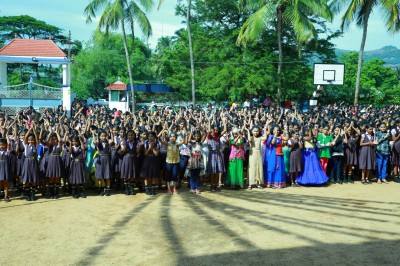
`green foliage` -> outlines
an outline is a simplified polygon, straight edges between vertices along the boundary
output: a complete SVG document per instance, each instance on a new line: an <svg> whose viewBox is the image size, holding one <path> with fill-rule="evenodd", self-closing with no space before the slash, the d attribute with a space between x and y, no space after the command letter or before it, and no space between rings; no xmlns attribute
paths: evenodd
<svg viewBox="0 0 400 266"><path fill-rule="evenodd" d="M207 1L197 0L194 5L192 16L192 31L197 91L196 98L201 101L218 100L216 101L237 100L242 101L248 97L263 97L270 96L276 99L278 50L276 31L272 29L265 30L259 37L258 42L250 43L245 47L237 46L236 42L241 27L249 14L238 8L237 1L233 0L222 1L212 0ZM292 27L285 28L283 35L284 67L281 75L283 82L282 86L283 98L287 99L292 98L308 100L314 89L312 82L312 69L309 63L315 60L321 60L331 62L336 60L334 48L330 40L338 34L330 32L322 21L316 21L318 31L328 36L324 39L310 42L302 47L302 58L298 59L298 44ZM173 37L160 39L153 60L153 70L156 77L174 88L180 89L182 99L190 100L190 69L188 39L186 30L181 29ZM177 14L185 16L185 9L181 6L177 6Z"/></svg>
<svg viewBox="0 0 400 266"><path fill-rule="evenodd" d="M41 79L34 81L34 82L38 84L47 86L55 88L58 88L59 86L59 84L58 84L54 81L48 78L41 78Z"/></svg>
<svg viewBox="0 0 400 266"><path fill-rule="evenodd" d="M120 78L124 83L129 83L129 79L127 76L127 68L123 43L121 36L117 34L110 34L108 35L95 38L75 57L75 61L72 67L72 90L77 93L77 97L82 99L90 97L97 98L103 98L106 91L104 88L108 85L114 83ZM152 52L139 40L135 38L135 49L131 53L131 60L136 63L132 68L133 73L136 78L135 82L153 80L150 71L151 66L147 63ZM131 39L128 39L128 46L131 47Z"/></svg>
<svg viewBox="0 0 400 266"><path fill-rule="evenodd" d="M365 61L367 61L371 59L376 58L380 59L384 61L386 66L388 66L400 68L400 49L394 46L386 46L379 49L372 50L368 51L365 51L363 55ZM351 52L350 50L336 49L335 48L335 52L338 58L339 58L344 54Z"/></svg>
<svg viewBox="0 0 400 266"><path fill-rule="evenodd" d="M7 80L7 84L11 86L13 85L17 85L28 82L30 80L27 78L24 79L24 77L19 70L15 70L9 74Z"/></svg>
<svg viewBox="0 0 400 266"><path fill-rule="evenodd" d="M27 15L22 15L20 16L4 16L0 17L0 37L3 41L7 41L13 39L16 35L20 38L39 39L48 39L51 37L57 39L60 37L63 30L62 29L52 25L50 25L43 21L41 21Z"/></svg>
<svg viewBox="0 0 400 266"><path fill-rule="evenodd" d="M400 86L398 72L393 70L389 67L385 67L385 62L380 59L374 58L364 62L362 69L361 80L360 99L360 103L368 104L381 105L394 103L398 103L400 98L398 93ZM350 103L354 97L354 88L356 83L356 79L358 59L358 52L351 52L342 55L341 62L345 64L345 79L344 86L327 86L321 98L322 102L328 103L333 102L341 102Z"/></svg>
<svg viewBox="0 0 400 266"><path fill-rule="evenodd" d="M70 45L70 49L71 55L77 55L82 48L82 42L77 40L73 41L70 41L68 36L62 35L63 29L57 27L46 23L46 22L36 19L27 15L22 15L20 16L4 16L0 17L0 47L2 47L5 42L11 41L14 37L29 39L52 39L61 46L61 49L68 55L68 45Z"/></svg>

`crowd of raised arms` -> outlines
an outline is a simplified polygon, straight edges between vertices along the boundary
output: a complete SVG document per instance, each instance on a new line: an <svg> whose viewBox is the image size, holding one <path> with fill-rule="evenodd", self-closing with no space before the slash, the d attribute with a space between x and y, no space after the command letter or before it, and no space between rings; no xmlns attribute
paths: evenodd
<svg viewBox="0 0 400 266"><path fill-rule="evenodd" d="M400 162L400 106L375 107L327 105L315 107L306 112L273 106L249 107L242 108L235 106L228 108L190 106L178 109L153 107L149 110L142 109L134 113L111 110L102 106L84 106L80 103L76 103L70 116L60 106L57 110L49 109L39 112L30 107L12 116L0 111L0 176L1 196L5 201L22 196L30 201L36 200L37 194L54 199L58 198L62 188L62 195L70 195L74 198L86 198L86 187L96 187L98 196L110 196L111 192L133 195L138 192L154 195L164 189L170 195L177 193L183 182L187 181L191 193L200 194L201 186L212 192L218 191L222 188L279 188L316 185L361 183L369 184L373 181L379 184L388 183L388 177L399 183L398 173Z"/></svg>

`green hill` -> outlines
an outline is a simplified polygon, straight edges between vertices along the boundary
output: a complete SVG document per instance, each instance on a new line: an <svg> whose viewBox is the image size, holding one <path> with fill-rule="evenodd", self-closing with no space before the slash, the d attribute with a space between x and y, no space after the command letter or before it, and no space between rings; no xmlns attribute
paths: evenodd
<svg viewBox="0 0 400 266"><path fill-rule="evenodd" d="M364 60L369 60L373 58L377 58L383 60L387 66L400 68L400 49L394 46L386 46L382 48L377 50L365 51L364 54ZM339 59L340 59L341 55L347 53L352 52L349 50L336 49L336 54Z"/></svg>

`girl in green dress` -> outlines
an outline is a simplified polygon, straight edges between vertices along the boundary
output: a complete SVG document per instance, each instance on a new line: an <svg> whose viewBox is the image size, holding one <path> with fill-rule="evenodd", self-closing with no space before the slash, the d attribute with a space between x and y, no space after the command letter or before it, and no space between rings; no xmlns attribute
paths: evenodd
<svg viewBox="0 0 400 266"><path fill-rule="evenodd" d="M244 140L241 135L238 129L236 128L232 130L232 137L229 142L230 142L231 152L230 151L228 171L226 181L227 186L233 188L237 187L243 188L244 183L244 179L243 162L245 157L244 150L243 145L244 147Z"/></svg>

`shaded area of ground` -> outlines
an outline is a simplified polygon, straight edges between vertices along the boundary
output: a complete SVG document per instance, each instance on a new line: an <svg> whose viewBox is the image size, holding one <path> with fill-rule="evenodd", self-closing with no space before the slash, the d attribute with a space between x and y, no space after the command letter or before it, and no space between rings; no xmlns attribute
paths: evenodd
<svg viewBox="0 0 400 266"><path fill-rule="evenodd" d="M290 188L281 190L223 191L218 193L204 192L200 195L193 195L185 191L178 195L170 196L164 193L151 197L141 194L135 196L115 195L108 197L91 197L77 200L65 197L58 200L40 199L34 203L16 199L9 203L0 202L0 225L4 230L2 237L0 264L5 265L17 265L50 263L54 265L210 265L251 265L262 264L297 265L323 264L364 265L397 265L400 258L397 248L400 243L400 197L398 192L400 185L394 183L379 185L362 185L358 183L351 185L335 185L330 187Z"/></svg>

